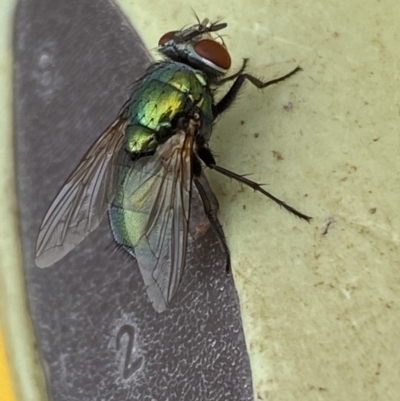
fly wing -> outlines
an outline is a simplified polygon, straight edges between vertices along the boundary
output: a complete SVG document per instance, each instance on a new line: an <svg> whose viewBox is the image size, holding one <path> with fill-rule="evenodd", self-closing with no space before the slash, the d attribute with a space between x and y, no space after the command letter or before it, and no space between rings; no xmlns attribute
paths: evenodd
<svg viewBox="0 0 400 401"><path fill-rule="evenodd" d="M117 158L123 143L123 136L127 123L126 119L122 113L117 120L111 125L107 129L92 146L63 186L47 212L40 228L36 248L36 264L40 267L46 267L52 265L68 253L99 225L113 197L118 182L114 174L117 172Z"/></svg>
<svg viewBox="0 0 400 401"><path fill-rule="evenodd" d="M183 131L179 131L165 143L159 146L153 156L140 159L134 163L134 167L124 181L124 194L122 204L125 216L125 229L128 233L130 246L137 261L150 299L155 309L159 312L163 311L170 302L178 288L185 266L189 224L189 214L192 185L191 162L193 143L193 137Z"/></svg>

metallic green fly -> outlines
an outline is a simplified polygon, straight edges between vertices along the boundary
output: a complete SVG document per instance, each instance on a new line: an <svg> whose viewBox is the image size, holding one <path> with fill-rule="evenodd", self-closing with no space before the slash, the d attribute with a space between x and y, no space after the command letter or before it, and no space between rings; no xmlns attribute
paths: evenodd
<svg viewBox="0 0 400 401"><path fill-rule="evenodd" d="M155 309L160 312L168 306L177 290L184 272L189 231L190 211L195 203L202 204L206 216L219 239L227 259L227 272L231 269L229 251L222 228L217 218L217 202L209 187L203 171L203 165L243 183L273 200L282 207L299 217L309 221L308 217L267 192L257 183L217 165L208 145L214 122L232 103L246 80L258 88L264 88L284 80L299 71L299 67L283 77L267 82L263 82L244 72L247 60L236 74L225 76L231 64L230 54L221 40L212 34L226 27L227 23L211 23L205 20L188 28L167 33L161 37L158 49L165 59L153 64L135 84L132 94L117 118L105 131L89 150L56 197L43 220L38 237L36 251L36 264L40 267L50 266L62 258L95 229L108 211L112 231L116 242L137 260L150 299ZM217 88L230 81L234 82L223 98L216 103L214 95Z"/></svg>

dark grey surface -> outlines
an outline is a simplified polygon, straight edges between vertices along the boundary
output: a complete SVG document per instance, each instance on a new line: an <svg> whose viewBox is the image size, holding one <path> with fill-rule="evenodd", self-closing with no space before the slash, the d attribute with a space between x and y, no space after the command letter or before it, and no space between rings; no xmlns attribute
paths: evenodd
<svg viewBox="0 0 400 401"><path fill-rule="evenodd" d="M237 298L232 279L225 274L224 259L214 234L210 231L189 250L187 269L179 291L170 308L161 315L154 311L148 299L135 261L121 251L113 251L112 240L106 217L99 228L62 260L49 269L38 269L34 263L34 252L37 233L44 214L64 181L89 147L113 119L128 96L130 84L141 75L150 61L138 37L116 8L106 0L32 0L20 2L16 18L15 51L15 106L17 170L22 239L31 312L48 379L48 388L53 401L92 400L214 400L241 401L252 400L251 374L243 336Z"/></svg>

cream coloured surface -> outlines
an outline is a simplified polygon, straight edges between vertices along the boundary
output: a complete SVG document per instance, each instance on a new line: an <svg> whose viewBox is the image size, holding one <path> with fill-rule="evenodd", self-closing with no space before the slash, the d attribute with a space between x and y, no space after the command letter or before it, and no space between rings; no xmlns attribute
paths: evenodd
<svg viewBox="0 0 400 401"><path fill-rule="evenodd" d="M221 217L231 250L235 280L239 293L247 342L251 359L256 400L398 400L400 396L399 336L400 318L398 295L400 291L399 250L400 235L399 196L400 145L398 127L400 118L399 85L400 54L398 50L400 5L396 0L338 2L235 0L204 3L171 0L166 3L124 1L119 2L150 48L155 47L160 34L194 22L191 5L200 17L221 18L230 23L223 36L234 60L234 69L240 67L242 57L250 57L249 71L266 79L277 77L299 64L305 70L285 82L261 92L247 84L236 104L221 119L215 128L211 144L221 165L240 173L253 173L252 179L268 183L268 190L315 218L311 224L298 220L258 194L210 171L209 177L221 204ZM1 125L0 190L1 196L0 254L2 322L7 319L8 333L19 334L20 346L12 347L17 367L28 372L35 362L26 348L31 343L25 331L29 324L25 315L18 240L13 175L11 33L14 1L0 1L0 16L4 35L0 35ZM25 393L20 400L40 400L36 386L41 380L30 375L21 387ZM5 303L16 308L5 315ZM330 225L326 235L322 235L329 221Z"/></svg>
<svg viewBox="0 0 400 401"><path fill-rule="evenodd" d="M268 190L314 218L311 224L300 221L253 191L210 172L209 177L221 204L220 214L232 253L233 270L239 294L246 337L252 365L256 400L398 400L400 396L400 316L398 296L400 292L399 245L400 220L398 211L400 198L399 83L399 36L400 4L394 0L341 2L236 0L201 3L174 1L156 8L153 3L121 1L121 5L150 48L154 47L163 33L194 22L191 5L200 18L223 19L230 24L223 34L234 61L234 68L239 68L242 57L250 57L249 71L268 80L286 73L299 64L305 70L287 81L261 92L247 84L238 101L221 119L215 128L211 144L221 165L240 173L253 173L252 178L268 184Z"/></svg>

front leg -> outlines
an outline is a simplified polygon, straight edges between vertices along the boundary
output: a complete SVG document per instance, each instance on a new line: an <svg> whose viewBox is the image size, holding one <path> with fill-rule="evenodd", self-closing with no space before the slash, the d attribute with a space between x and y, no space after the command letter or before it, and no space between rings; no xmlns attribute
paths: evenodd
<svg viewBox="0 0 400 401"><path fill-rule="evenodd" d="M215 105L213 105L213 111L214 119L216 118L228 108L229 108L236 98L240 89L245 81L246 80L250 81L253 85L260 89L263 89L271 85L276 84L288 78L296 73L302 69L298 65L294 70L287 74L279 78L270 81L264 82L247 73L239 73L233 84L229 90L221 100Z"/></svg>
<svg viewBox="0 0 400 401"><path fill-rule="evenodd" d="M240 70L236 72L236 73L232 75L219 80L218 81L217 85L220 86L224 84L229 81L236 79L239 75L243 74L245 69L246 69L249 58L244 58Z"/></svg>

